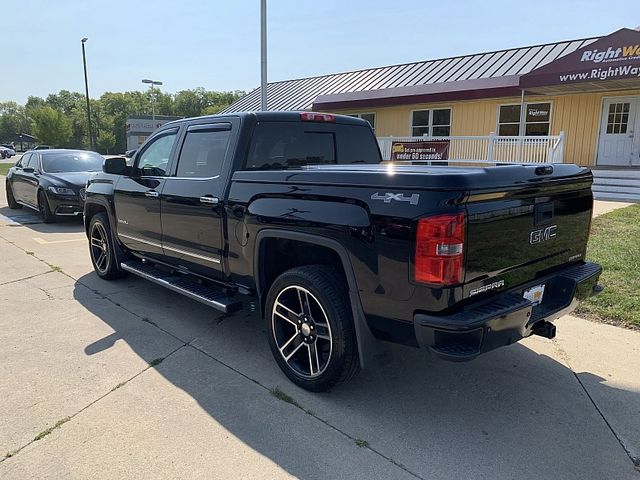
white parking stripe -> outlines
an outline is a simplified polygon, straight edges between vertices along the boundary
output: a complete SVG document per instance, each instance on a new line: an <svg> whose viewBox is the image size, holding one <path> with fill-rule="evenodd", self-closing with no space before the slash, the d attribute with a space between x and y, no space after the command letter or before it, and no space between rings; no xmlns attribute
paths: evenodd
<svg viewBox="0 0 640 480"><path fill-rule="evenodd" d="M68 243L82 241L86 241L86 238L84 237L72 239L61 240L57 240L51 241L45 240L39 237L33 237L33 240L40 244L44 245L45 244L55 244Z"/></svg>
<svg viewBox="0 0 640 480"><path fill-rule="evenodd" d="M1 214L0 215L0 222L1 222L7 225L19 225L19 223Z"/></svg>

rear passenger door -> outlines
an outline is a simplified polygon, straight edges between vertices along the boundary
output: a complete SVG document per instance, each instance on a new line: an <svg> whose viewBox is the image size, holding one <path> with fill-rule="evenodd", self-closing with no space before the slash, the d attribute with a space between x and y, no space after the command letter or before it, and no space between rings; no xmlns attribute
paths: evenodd
<svg viewBox="0 0 640 480"><path fill-rule="evenodd" d="M23 166L23 170L21 173L21 183L22 181L21 193L22 201L34 206L38 206L37 194L39 182L40 168L39 162L40 156L39 154L34 152L29 159L27 164ZM32 171L24 171L25 167L34 170Z"/></svg>
<svg viewBox="0 0 640 480"><path fill-rule="evenodd" d="M26 172L23 171L23 168L28 166L32 153L25 153L22 157L18 163L16 164L16 168L13 175L11 179L11 186L12 190L15 200L23 202L25 201L25 192L27 188L26 177Z"/></svg>
<svg viewBox="0 0 640 480"><path fill-rule="evenodd" d="M193 124L187 127L178 156L178 160L172 176L167 178L161 194L162 242L165 255L172 258L174 264L180 265L196 273L216 278L222 277L222 260L224 248L223 221L224 211L223 200L231 154L230 150L233 125L238 119L226 119L221 121Z"/></svg>

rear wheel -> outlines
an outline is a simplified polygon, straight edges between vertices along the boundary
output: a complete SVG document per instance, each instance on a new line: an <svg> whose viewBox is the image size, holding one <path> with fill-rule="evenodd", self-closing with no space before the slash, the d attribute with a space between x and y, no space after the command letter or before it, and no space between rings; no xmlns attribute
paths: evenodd
<svg viewBox="0 0 640 480"><path fill-rule="evenodd" d="M16 202L15 197L14 197L12 188L8 179L5 180L6 194L7 202L10 209L18 209L22 208L22 205Z"/></svg>
<svg viewBox="0 0 640 480"><path fill-rule="evenodd" d="M341 276L332 268L320 264L293 268L279 276L274 282L269 291L265 308L270 347L278 365L291 381L303 388L317 392L327 390L336 384L347 381L359 371L359 365L355 331L345 283Z"/></svg>
<svg viewBox="0 0 640 480"><path fill-rule="evenodd" d="M98 276L106 280L111 280L124 276L124 272L119 268L111 234L109 222L106 213L97 213L91 219L89 227L89 246L91 259L94 269Z"/></svg>
<svg viewBox="0 0 640 480"><path fill-rule="evenodd" d="M45 223L52 223L56 220L55 216L51 211L46 195L41 189L38 193L38 208L44 222Z"/></svg>

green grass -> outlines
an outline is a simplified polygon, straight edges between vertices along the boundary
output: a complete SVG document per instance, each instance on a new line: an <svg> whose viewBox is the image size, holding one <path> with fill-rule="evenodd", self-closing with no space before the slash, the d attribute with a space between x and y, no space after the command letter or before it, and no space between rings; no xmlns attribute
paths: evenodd
<svg viewBox="0 0 640 480"><path fill-rule="evenodd" d="M270 389L270 393L276 398L280 400L293 405L297 407L301 408L299 404L290 396L284 392L282 391L277 387Z"/></svg>
<svg viewBox="0 0 640 480"><path fill-rule="evenodd" d="M50 434L52 431L58 428L62 425L67 422L71 419L70 417L66 417L56 422L56 424L55 425L39 433L34 439L34 441L38 441Z"/></svg>
<svg viewBox="0 0 640 480"><path fill-rule="evenodd" d="M369 446L369 445L368 441L361 439L358 438L354 439L354 442L358 447L363 448L368 448Z"/></svg>
<svg viewBox="0 0 640 480"><path fill-rule="evenodd" d="M0 163L0 175L7 175L8 170L12 167L13 167L14 164L8 163Z"/></svg>
<svg viewBox="0 0 640 480"><path fill-rule="evenodd" d="M633 205L598 217L593 222L587 253L587 258L602 265L604 271L599 280L606 288L600 295L590 298L581 304L576 313L584 317L612 324L640 328L640 205Z"/></svg>
<svg viewBox="0 0 640 480"><path fill-rule="evenodd" d="M163 358L156 358L148 363L149 368L150 367L154 367L160 364L165 359Z"/></svg>

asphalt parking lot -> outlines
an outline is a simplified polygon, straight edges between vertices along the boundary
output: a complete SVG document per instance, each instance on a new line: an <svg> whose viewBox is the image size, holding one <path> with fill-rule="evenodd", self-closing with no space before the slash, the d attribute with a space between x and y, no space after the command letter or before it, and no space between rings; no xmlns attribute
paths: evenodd
<svg viewBox="0 0 640 480"><path fill-rule="evenodd" d="M80 220L44 225L33 212L8 210L4 196L4 177L0 179L0 478L262 478L581 479L640 479L640 428L640 333L566 316L558 322L558 337L553 341L536 337L488 354L471 363L455 364L434 360L415 350L392 346L387 364L363 372L353 381L326 394L311 394L289 383L272 360L261 321L250 311L227 316L135 277L106 283L93 274Z"/></svg>

